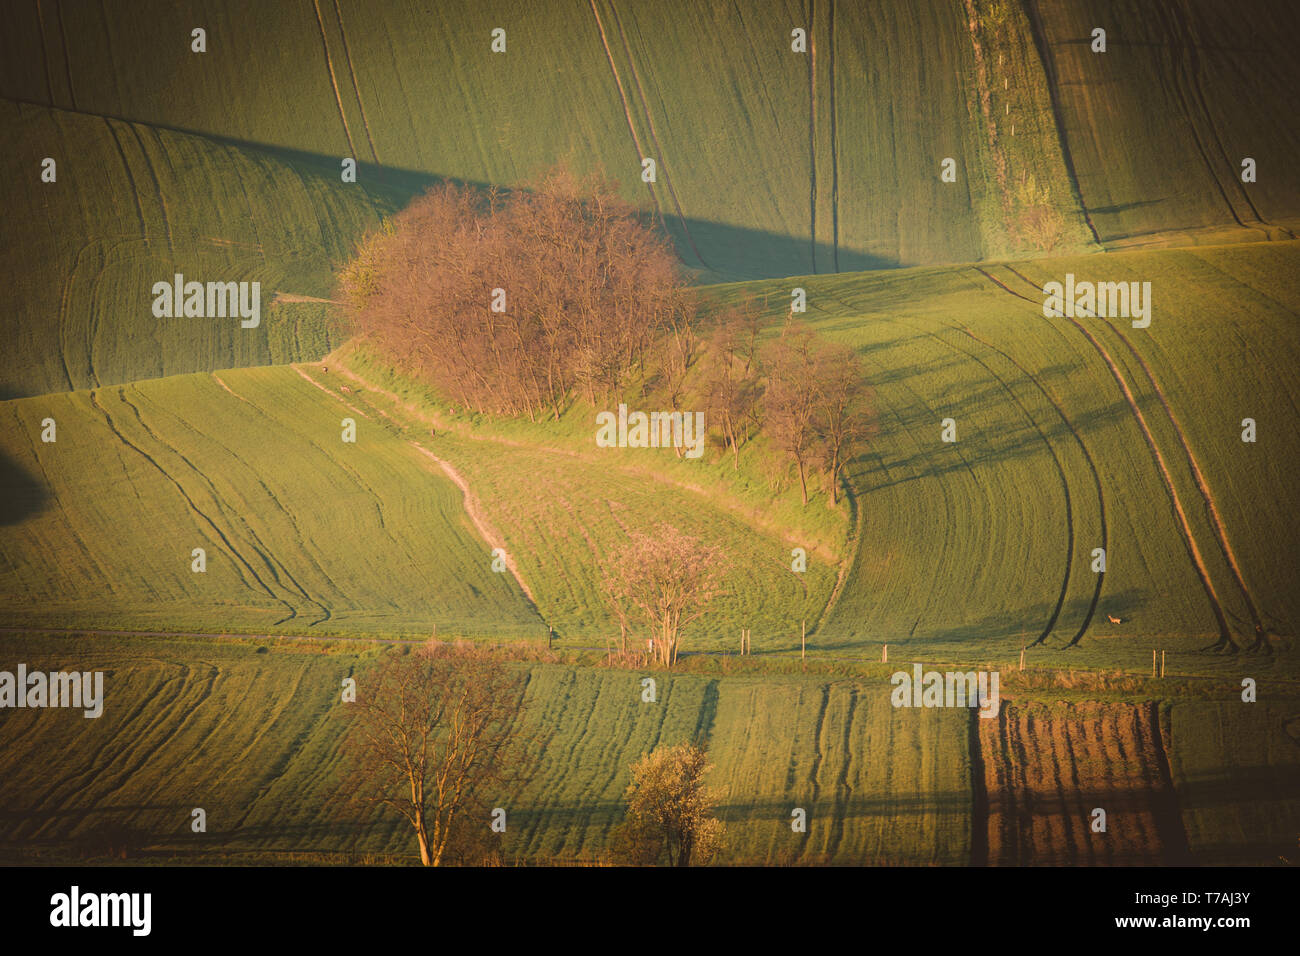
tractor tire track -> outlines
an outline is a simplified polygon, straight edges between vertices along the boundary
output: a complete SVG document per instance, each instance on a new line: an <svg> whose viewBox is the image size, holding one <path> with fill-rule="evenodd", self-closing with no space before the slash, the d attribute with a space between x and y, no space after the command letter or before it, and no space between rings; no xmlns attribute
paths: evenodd
<svg viewBox="0 0 1300 956"><path fill-rule="evenodd" d="M119 136L113 125L113 121L104 116L104 121L111 135L127 177L133 202L134 202L140 224L140 236L147 241L149 237L149 232L140 199L140 193Z"/></svg>
<svg viewBox="0 0 1300 956"><path fill-rule="evenodd" d="M1167 87L1179 99L1182 113L1193 142L1208 175L1234 222L1242 228L1250 228L1237 211L1211 159L1210 153L1196 120L1195 113L1184 85L1192 85L1191 71L1197 69L1193 43L1186 24L1175 9L1173 3L1151 3L1152 12L1160 19L1164 34L1171 38L1171 47L1176 59ZM1212 127L1213 123L1207 111L1204 118Z"/></svg>
<svg viewBox="0 0 1300 956"><path fill-rule="evenodd" d="M1240 564L1228 538L1225 526L1203 472L1191 448L1185 433L1178 420L1164 391L1156 379L1150 366L1127 338L1107 319L1106 324L1125 346L1141 368L1163 408L1173 428L1184 453L1202 498L1216 538L1225 561L1231 570L1251 616L1255 639L1250 649L1256 649L1266 642L1265 631L1260 614L1245 579Z"/></svg>
<svg viewBox="0 0 1300 956"><path fill-rule="evenodd" d="M58 323L59 353L61 364L71 392L79 387L72 377L68 357L67 343L70 312L70 301L82 255L90 248L99 244L99 240L93 240L85 243L79 248L73 259L72 267L64 281L61 293Z"/></svg>
<svg viewBox="0 0 1300 956"><path fill-rule="evenodd" d="M321 13L319 0L313 0L313 4L320 34L326 63L344 131L349 145L350 155L355 158L357 154L344 109L330 53L326 34Z"/></svg>
<svg viewBox="0 0 1300 956"><path fill-rule="evenodd" d="M1078 446L1092 474L1097 501L1101 533L1101 546L1104 551L1108 548L1108 531L1103 487L1098 469L1081 435L1071 422L1060 405L1051 395L1040 381L1010 355L963 327L959 331L1001 355L1022 372L1028 381L1032 382L1044 397L1053 407ZM1089 607L1077 632L1065 646L1070 647L1076 646L1088 629L1097 609L1105 575L1104 571L1096 573L1097 581Z"/></svg>
<svg viewBox="0 0 1300 956"><path fill-rule="evenodd" d="M1168 493L1186 546L1194 568L1210 602L1212 612L1219 629L1219 638L1213 646L1215 650L1236 649L1224 611L1193 533L1187 515L1172 478L1172 474L1130 387L1112 356L1088 329L1071 317L1062 316L1081 333L1102 358L1119 387L1139 426L1145 441L1155 461ZM1011 290L1001 282L993 280L999 287L1027 301L1035 301Z"/></svg>
<svg viewBox="0 0 1300 956"><path fill-rule="evenodd" d="M406 546L391 533L390 524L385 515L382 496L377 493L360 472L355 469L343 458L331 455L313 440L307 438L311 445L353 480L358 488L369 494L372 498L381 531L388 537L395 553L401 552ZM281 427L280 423L265 411L263 407L241 396L228 386L216 373L212 373L212 377L221 388L246 405L257 415L275 428ZM313 558L313 562L324 578L332 582L334 580ZM330 391L304 375L309 382L324 390ZM356 413L368 418L361 412L348 405ZM294 366L295 370L303 374L300 368ZM341 399L333 393L329 392L333 397Z"/></svg>
<svg viewBox="0 0 1300 956"><path fill-rule="evenodd" d="M1156 378L1150 365L1121 331L1107 319L1102 319L1109 329L1124 345L1142 370L1162 406L1182 448L1202 498L1223 558L1232 572L1251 617L1255 637L1251 649L1257 649L1266 643L1266 634L1260 613L1247 584L1240 564L1228 538L1226 527L1202 470L1183 429L1174 412L1166 394ZM1031 281L1012 267L1007 268L1025 282Z"/></svg>
<svg viewBox="0 0 1300 956"><path fill-rule="evenodd" d="M647 154L643 147L636 129L627 94L617 68L603 23L600 17L595 0L589 0L611 71L622 102L626 121L636 150L638 167ZM656 215L666 233L667 228L657 191L652 183L646 183L655 207Z"/></svg>
<svg viewBox="0 0 1300 956"><path fill-rule="evenodd" d="M835 7L835 0L828 0L829 60L829 128L831 159L831 201L832 223L832 262L834 271L839 274L838 248L839 240L838 189L838 156L836 74Z"/></svg>
<svg viewBox="0 0 1300 956"><path fill-rule="evenodd" d="M59 31L62 47L65 71L68 87L68 92L72 111L78 111L75 97L70 58L67 41L66 30L64 26L62 4L56 2L56 9Z"/></svg>
<svg viewBox="0 0 1300 956"><path fill-rule="evenodd" d="M921 331L947 349L962 353L985 369L1011 397L1012 401L1030 423L1047 449L1057 471L1064 497L1066 513L1067 542L1064 575L1057 602L1043 630L1030 646L1037 646L1045 642L1055 628L1067 597L1073 564L1074 536L1073 504L1067 474L1052 444L1038 422L1006 381L974 353L951 343L932 331L917 329L898 320L886 319L895 324L900 324L912 331ZM1044 390L1044 396L1061 412ZM1037 384L1034 378L1025 373L1028 378ZM967 332L975 341L981 341ZM1011 360L1023 372L1023 368ZM1006 354L994 349L1007 358Z"/></svg>
<svg viewBox="0 0 1300 956"><path fill-rule="evenodd" d="M809 0L807 18L809 57L809 146L810 168L810 256L813 274L817 274L817 204L818 184L817 179L816 84L815 29L815 0Z"/></svg>
<svg viewBox="0 0 1300 956"><path fill-rule="evenodd" d="M232 542L212 518L201 509L176 478L171 475L163 466L139 446L126 437L105 407L99 402L96 392L92 391L90 395L92 405L105 417L109 428L122 443L136 452L161 473L178 491L192 510L213 532L224 545L236 561L271 599L283 605L288 612L287 616L274 622L272 626L277 626L297 617L297 611L290 603L281 598L265 583L252 566L239 552ZM119 395L124 391L124 387L118 387ZM245 577L245 586L249 583Z"/></svg>
<svg viewBox="0 0 1300 956"><path fill-rule="evenodd" d="M986 363L972 352L946 342L934 333L927 333L939 341L967 355L988 372L1011 397L1012 401L1030 423L1046 448L1056 469L1065 501L1067 540L1063 578L1056 604L1040 634L1032 643L1031 647L1043 644L1055 629L1067 597L1072 573L1075 539L1072 495L1067 474L1054 447L1042 427L1007 382Z"/></svg>
<svg viewBox="0 0 1300 956"><path fill-rule="evenodd" d="M275 559L275 550L264 542L259 534L245 522L245 530L254 551L262 560L274 578L276 584L286 590L295 591L307 603L315 606L324 616L308 623L309 627L329 621L333 615L329 608L309 594L284 563ZM159 446L169 449L202 481L215 501L220 502L221 497L212 481L175 445L165 440L145 422L139 408L126 399L124 387L119 397L121 401L131 409L140 425ZM280 512L284 514L299 541L304 540L293 518L262 480L254 475L255 480ZM154 407L154 411L172 415L175 421L201 441L212 441L209 437L195 429L189 422L169 411ZM242 466L248 467L233 449L222 445L223 450ZM318 563L317 568L325 579L330 580ZM281 580L282 576L292 586L287 588ZM148 399L140 395L142 403Z"/></svg>
<svg viewBox="0 0 1300 956"><path fill-rule="evenodd" d="M1211 161L1209 152L1190 108L1189 96L1195 103L1209 133L1214 139L1220 156L1232 166L1205 96L1200 78L1201 66L1194 35L1180 0L1169 0L1163 11L1168 17L1167 35L1171 37L1173 49L1184 68L1180 70L1186 81L1187 92L1175 81L1194 140L1210 175L1237 223L1246 228L1253 228L1239 216L1215 165ZM1256 221L1267 226L1240 180L1234 175L1230 180L1241 195ZM1156 4L1152 6L1159 14L1162 4Z"/></svg>
<svg viewBox="0 0 1300 956"><path fill-rule="evenodd" d="M376 165L381 163L371 132L365 112L351 55L340 5L338 0L334 0L334 6L349 72L363 125Z"/></svg>
<svg viewBox="0 0 1300 956"><path fill-rule="evenodd" d="M47 86L48 106L55 107L55 102L52 84L52 75L50 71L50 61L48 47L48 42L41 5L41 0L34 0L38 21L38 26L41 39L41 47L42 63Z"/></svg>
<svg viewBox="0 0 1300 956"><path fill-rule="evenodd" d="M651 140L658 157L660 169L664 177L666 187L675 209L685 238L702 268L706 269L710 268L699 251L691 235L683 209L664 160L664 152L659 142L652 115L628 40L613 0L607 0L617 30L631 71L637 94L645 116Z"/></svg>
<svg viewBox="0 0 1300 956"><path fill-rule="evenodd" d="M144 165L153 186L155 197L158 201L168 252L174 254L173 238L168 216L166 202L157 174L136 124L129 124L129 128L137 142ZM157 137L157 130L152 131Z"/></svg>
<svg viewBox="0 0 1300 956"><path fill-rule="evenodd" d="M1069 144L1061 99L1059 94L1060 80L1054 56L1038 6L1039 0L1025 0L1024 8L1039 58L1043 68L1054 127L1056 131L1064 165L1074 198L1095 243L1100 247L1104 246L1084 199Z"/></svg>

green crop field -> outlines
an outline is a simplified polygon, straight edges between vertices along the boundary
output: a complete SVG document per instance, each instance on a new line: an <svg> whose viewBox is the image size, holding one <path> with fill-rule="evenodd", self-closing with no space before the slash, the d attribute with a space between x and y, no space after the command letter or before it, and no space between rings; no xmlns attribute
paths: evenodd
<svg viewBox="0 0 1300 956"><path fill-rule="evenodd" d="M334 798L348 787L339 688L344 677L356 677L361 693L376 652L240 641L0 635L0 652L35 669L70 667L105 671L104 715L88 720L76 711L7 711L0 783L0 858L8 862L106 858L216 862L416 861L413 835L398 818L339 805ZM527 671L519 723L534 759L524 782L492 797L509 815L501 846L504 859L538 862L607 861L609 831L621 821L630 764L657 746L692 740L707 743L720 816L727 826L726 864L964 864L970 860L974 808L968 712L892 708L886 678L739 674L716 676L655 672L656 701L644 702L639 671L546 663L502 664ZM1291 853L1300 807L1292 696L1270 706L1180 698L1162 720L1171 771L1193 859L1199 862L1268 863ZM205 809L207 833L189 829L195 807ZM791 830L794 809L806 810L807 833ZM1288 693L1265 682L1265 694Z"/></svg>
<svg viewBox="0 0 1300 956"><path fill-rule="evenodd" d="M1300 10L1293 4L1253 0L1225 5L1184 0L1154 5L1138 0L1032 0L1027 4L1052 82L1062 138L1072 159L1081 198L1098 238L1109 246L1167 241L1225 241L1293 235L1300 222L1300 199L1291 159L1300 147L1300 133L1294 123L1277 122L1271 91L1297 88L1300 70L1293 52L1300 31ZM1107 52L1091 52L1092 30L1107 28ZM1257 180L1245 184L1241 178L1243 158L1255 159Z"/></svg>
<svg viewBox="0 0 1300 956"><path fill-rule="evenodd" d="M266 862L297 854L355 854L415 861L414 840L406 825L359 811L325 811L346 781L339 688L343 677L356 675L362 694L369 655L312 653L278 647L261 654L250 644L0 636L4 654L38 668L69 666L106 670L103 716L88 720L78 712L11 711L5 717L6 746L0 778L0 858L7 860L103 853L103 840L116 833L133 858ZM721 816L728 828L726 862L962 863L967 855L971 806L966 713L892 709L887 682L803 677L713 679L657 673L657 700L644 703L637 672L533 663L529 668L521 720L539 762L524 787L498 796L509 817L502 848L507 859L603 861L610 829L620 821L631 762L660 744L703 739L709 746ZM209 831L201 836L189 830L193 807L205 809ZM807 810L807 833L795 833L789 825L794 808ZM894 753L888 764L872 755Z"/></svg>
<svg viewBox="0 0 1300 956"><path fill-rule="evenodd" d="M195 375L5 403L3 437L7 468L33 479L27 500L11 500L3 529L1 585L8 621L43 626L185 630L221 633L396 631L502 634L541 633L542 622L509 574L493 573L489 551L464 512L461 491L412 447L360 418L354 445L341 440L347 410L284 366ZM32 441L46 416L57 422L57 442ZM208 553L205 573L191 571L191 552L200 546Z"/></svg>
<svg viewBox="0 0 1300 956"><path fill-rule="evenodd" d="M403 202L406 192L343 183L329 167L139 124L1 101L0 120L10 137L0 167L5 184L6 214L0 222L0 332L6 344L0 367L0 398L12 398L198 371L317 358L340 341L338 329L321 302L273 302L277 292L312 298L330 297L334 268L351 253L353 239ZM261 325L242 329L238 318L155 318L152 287L180 273L188 281L261 282ZM44 157L56 159L56 182L38 182Z"/></svg>
<svg viewBox="0 0 1300 956"><path fill-rule="evenodd" d="M1296 534L1296 504L1286 470L1300 449L1286 423L1295 414L1298 303L1293 291L1278 291L1279 280L1300 266L1300 251L1289 243L1079 257L976 269L929 269L807 280L813 326L862 349L877 398L881 430L852 476L864 519L853 571L818 641L848 647L887 640L943 653L976 634L980 646L1013 649L1039 639L1058 648L1073 641L1087 622L1083 646L1121 648L1127 639L1172 639L1183 651L1208 644L1218 635L1213 607L1192 560L1160 466L1145 438L1143 422L1161 456L1236 644L1253 644L1255 615L1274 637L1294 635L1299 618L1300 570L1293 556L1278 553L1276 541ZM1092 280L1152 282L1153 317L1149 329L1133 329L1123 320L1043 318L1041 284L1071 272ZM1241 440L1243 418L1279 424L1252 445ZM719 296L780 291L774 283L718 288ZM1105 579L1092 572L1093 548L1107 550ZM955 419L957 442L941 442L941 421Z"/></svg>
<svg viewBox="0 0 1300 956"><path fill-rule="evenodd" d="M358 0L34 0L5 11L0 38L0 199L0 673L19 664L107 672L105 716L0 708L0 861L416 862L411 829L394 813L343 812L342 679L364 674L385 646L436 637L476 639L526 677L515 726L539 761L527 780L491 798L509 812L504 861L607 863L634 761L662 744L706 743L728 864L953 864L1058 860L1272 864L1294 862L1300 814L1296 678L1300 676L1300 435L1299 130L1281 93L1300 86L1300 5L1270 0L915 0L858 4L834 0L463 0L375 3ZM754 304L769 344L792 318L862 357L873 431L836 488L813 466L807 503L776 439L781 410L759 406L734 463L715 423L701 458L596 446L594 409L578 400L544 422L477 414L411 377L345 323L337 275L363 242L434 182L511 190L559 164L607 175L669 241L704 304ZM632 535L669 525L718 550L726 588L686 630L676 670L641 670L645 627L622 628L604 580ZM894 709L887 676L918 661L1001 671L1008 709L989 723L960 708ZM1044 315L1044 285L1067 280L1149 284L1150 318ZM155 314L155 283L260 283L260 320ZM1142 790L1122 846L1077 829L1089 791ZM627 393L659 397L663 338L623 371ZM671 398L705 407L703 323L696 355ZM384 287L395 324L430 307ZM1260 703L1236 703L1243 677L1259 681ZM208 811L207 834L188 828L195 806ZM807 314L791 314L793 290L806 291Z"/></svg>
<svg viewBox="0 0 1300 956"><path fill-rule="evenodd" d="M89 5L79 16L43 17L39 4L17 11L5 35L0 94L13 99L364 162L372 182L401 170L511 186L566 156L582 167L599 166L661 215L688 266L735 278L970 260L1030 250L1013 223L1028 189L1040 188L1063 217L1062 247L1245 226L1260 234L1298 221L1300 191L1284 160L1300 145L1257 89L1295 86L1297 66L1288 52L1300 30L1294 11L1258 0L1229 11L1183 2L1155 11L1131 0L1018 5L1004 0L926 0L921 4L767 3L557 0L543 5L508 0L440 5L435 17L416 7L303 1L281 4L191 2L136 5L130 24ZM1258 159L1261 178L1248 187L1237 179L1244 155ZM1090 33L1099 22L1110 26L1108 52L1090 52ZM651 189L639 181L641 157L655 158L659 174ZM207 53L190 52L190 31L200 24L209 32ZM1098 86L1126 90L1099 109L1087 93ZM1241 76L1233 56L1249 49L1259 76ZM940 162L955 159L957 182L940 182ZM807 30L808 53L791 50L795 27ZM495 27L508 33L505 53L490 51Z"/></svg>
<svg viewBox="0 0 1300 956"><path fill-rule="evenodd" d="M1178 702L1171 706L1169 720L1173 744L1169 756L1171 773L1180 798L1190 849L1199 862L1229 864L1294 862L1297 855L1297 827L1300 823L1300 718L1293 702L1269 704L1262 701L1257 704ZM1260 687L1269 698L1280 689L1261 680Z"/></svg>

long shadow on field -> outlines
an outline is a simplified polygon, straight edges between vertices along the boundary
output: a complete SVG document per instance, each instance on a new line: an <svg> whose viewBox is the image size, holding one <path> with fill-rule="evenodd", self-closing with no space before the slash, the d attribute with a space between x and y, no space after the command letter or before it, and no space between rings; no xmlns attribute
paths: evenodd
<svg viewBox="0 0 1300 956"><path fill-rule="evenodd" d="M879 453L862 460L853 476L855 486L864 494L923 478L938 478L954 472L971 471L976 465L997 465L1048 454L1043 442L1044 437L1055 446L1072 441L1071 432L1061 420L1040 422L1037 430L1027 420L1004 429L975 432L970 425L963 433L961 409L951 406L942 413L925 410L886 420L895 427L929 429L917 439L923 447L912 454L888 456ZM1122 420L1127 409L1121 402L1072 416L1071 423L1082 433ZM950 410L958 423L958 442L945 443L940 442L940 423ZM1003 392L1000 388L963 396L962 405L986 401ZM1044 457L1044 468L1051 463Z"/></svg>
<svg viewBox="0 0 1300 956"><path fill-rule="evenodd" d="M24 470L18 463L4 453L0 451L0 526L15 525L46 509L51 497L47 488L38 478Z"/></svg>
<svg viewBox="0 0 1300 956"><path fill-rule="evenodd" d="M899 267L906 264L840 244L837 249L826 243L813 243L805 232L795 235L775 233L700 218L664 216L667 231L686 266L704 270L708 279L727 281L809 275L817 271L815 263L828 261L837 254L840 272L855 272ZM451 182L483 190L495 185L499 192L509 191L507 186L400 167L358 162L356 181L374 192L379 199L397 209L436 183ZM96 115L130 124L171 131L270 156L297 169L312 172L336 181L339 176L339 157L224 136L186 127L143 122L125 117L79 111L84 115ZM685 237L687 230L705 261L700 264ZM43 108L59 109L47 103L35 103ZM14 102L32 102L16 98Z"/></svg>

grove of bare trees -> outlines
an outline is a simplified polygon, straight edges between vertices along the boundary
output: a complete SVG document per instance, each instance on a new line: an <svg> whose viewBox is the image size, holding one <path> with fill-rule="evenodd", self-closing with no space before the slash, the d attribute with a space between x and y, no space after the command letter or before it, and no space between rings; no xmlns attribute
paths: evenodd
<svg viewBox="0 0 1300 956"><path fill-rule="evenodd" d="M641 222L635 210L618 197L613 185L594 178L579 180L560 168L529 189L484 192L452 184L436 186L368 239L341 275L341 292L361 332L380 350L470 410L530 417L558 416L577 395L591 404L616 395L647 362L647 349L662 336L689 338L693 307L669 244Z"/></svg>
<svg viewBox="0 0 1300 956"><path fill-rule="evenodd" d="M560 166L526 188L503 192L442 183L368 237L340 274L339 293L359 334L398 368L427 382L458 407L484 414L558 418L577 403L605 410L631 395L674 411L704 411L707 431L739 470L742 450L760 436L788 463L807 505L811 478L820 472L831 505L838 503L846 465L862 452L871 430L871 398L858 352L846 345L828 342L791 315L774 336L753 301L722 307L687 284L668 241L637 210L619 197L615 185L597 177L578 178Z"/></svg>

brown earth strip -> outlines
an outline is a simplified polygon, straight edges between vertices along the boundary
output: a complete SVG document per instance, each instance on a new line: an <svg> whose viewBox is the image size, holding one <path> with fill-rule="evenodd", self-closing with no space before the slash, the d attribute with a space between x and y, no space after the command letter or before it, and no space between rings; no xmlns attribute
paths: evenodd
<svg viewBox="0 0 1300 956"><path fill-rule="evenodd" d="M1078 703L1064 704L1018 703L1004 700L998 717L985 720L972 710L973 767L983 770L976 789L973 849L987 848L987 862L996 865L1143 865L1184 863L1187 859L1187 843L1165 753L1157 704ZM1105 810L1105 832L1094 830L1094 809ZM986 798L980 798L981 782Z"/></svg>

